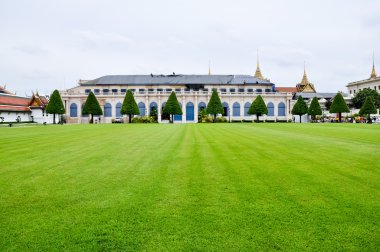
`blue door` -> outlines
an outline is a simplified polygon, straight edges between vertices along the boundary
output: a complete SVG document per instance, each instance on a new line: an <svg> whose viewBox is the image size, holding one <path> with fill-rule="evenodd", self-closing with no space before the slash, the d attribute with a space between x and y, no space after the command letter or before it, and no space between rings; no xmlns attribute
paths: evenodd
<svg viewBox="0 0 380 252"><path fill-rule="evenodd" d="M192 102L188 102L186 106L186 121L194 121L194 104Z"/></svg>

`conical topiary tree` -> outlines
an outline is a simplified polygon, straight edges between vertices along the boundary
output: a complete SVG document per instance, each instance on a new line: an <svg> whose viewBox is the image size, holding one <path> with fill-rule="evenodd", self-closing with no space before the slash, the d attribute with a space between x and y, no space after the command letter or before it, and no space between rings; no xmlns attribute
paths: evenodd
<svg viewBox="0 0 380 252"><path fill-rule="evenodd" d="M301 123L301 119L302 115L306 114L308 113L308 109L307 105L303 99L301 95L300 95L297 100L297 101L293 107L292 110L292 114L295 115L299 115L300 119L300 123Z"/></svg>
<svg viewBox="0 0 380 252"><path fill-rule="evenodd" d="M90 123L93 123L93 116L96 115L102 115L103 113L98 101L95 96L93 92L91 91L89 94L83 107L82 114L85 115L91 115Z"/></svg>
<svg viewBox="0 0 380 252"><path fill-rule="evenodd" d="M308 114L312 116L312 117L313 122L315 120L315 116L318 115L322 115L322 110L317 97L314 97L311 102L310 106L308 110Z"/></svg>
<svg viewBox="0 0 380 252"><path fill-rule="evenodd" d="M65 113L65 109L60 95L58 90L54 90L51 96L48 104L46 108L46 112L50 114L53 114L53 124L55 124L55 115L58 114L63 114Z"/></svg>
<svg viewBox="0 0 380 252"><path fill-rule="evenodd" d="M268 109L261 95L258 95L254 101L252 103L247 113L251 115L256 115L256 121L259 122L259 117L265 114L268 114Z"/></svg>
<svg viewBox="0 0 380 252"><path fill-rule="evenodd" d="M123 103L121 108L120 113L124 115L124 114L128 115L129 119L129 123L133 122L131 121L132 115L138 115L140 112L137 104L131 91L132 90L127 90L126 94L125 95Z"/></svg>
<svg viewBox="0 0 380 252"><path fill-rule="evenodd" d="M170 122L173 123L173 116L176 115L182 115L182 110L177 99L176 95L174 91L172 91L167 101L163 110L163 114L170 115Z"/></svg>
<svg viewBox="0 0 380 252"><path fill-rule="evenodd" d="M368 96L365 101L359 112L360 115L367 115L368 122L370 123L372 122L370 116L370 114L376 114L377 112L374 102L371 96Z"/></svg>
<svg viewBox="0 0 380 252"><path fill-rule="evenodd" d="M330 113L338 113L339 117L339 122L341 122L341 114L342 112L346 112L346 113L350 112L350 111L341 93L338 92L336 96L333 99L333 101L330 108Z"/></svg>
<svg viewBox="0 0 380 252"><path fill-rule="evenodd" d="M213 123L215 123L217 114L221 114L224 112L222 104L220 98L219 99L218 93L216 89L213 89L211 97L207 105L206 109L207 113L213 115Z"/></svg>

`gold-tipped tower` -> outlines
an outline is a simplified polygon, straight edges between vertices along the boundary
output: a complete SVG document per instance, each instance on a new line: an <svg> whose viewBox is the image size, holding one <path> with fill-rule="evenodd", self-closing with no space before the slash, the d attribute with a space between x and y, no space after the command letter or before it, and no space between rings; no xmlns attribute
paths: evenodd
<svg viewBox="0 0 380 252"><path fill-rule="evenodd" d="M308 77L306 71L306 67L304 62L304 73L301 82L296 85L297 91L297 92L301 92L316 93L316 91L313 84L310 81L309 83Z"/></svg>
<svg viewBox="0 0 380 252"><path fill-rule="evenodd" d="M259 62L259 56L257 51L257 63L256 70L254 76L254 77L262 80L266 80L265 79L262 74L260 69Z"/></svg>
<svg viewBox="0 0 380 252"><path fill-rule="evenodd" d="M370 78L371 79L376 79L377 78L377 74L375 69L374 58L374 52L373 55L373 64L371 73Z"/></svg>

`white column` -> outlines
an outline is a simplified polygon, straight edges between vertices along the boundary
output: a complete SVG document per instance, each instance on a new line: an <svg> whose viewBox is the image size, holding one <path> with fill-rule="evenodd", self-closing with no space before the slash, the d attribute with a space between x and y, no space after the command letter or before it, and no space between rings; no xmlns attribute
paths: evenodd
<svg viewBox="0 0 380 252"><path fill-rule="evenodd" d="M286 120L288 121L290 118L289 109L290 111L290 100L287 95L286 100L286 101L285 105L286 103L285 107L286 105L285 110Z"/></svg>
<svg viewBox="0 0 380 252"><path fill-rule="evenodd" d="M77 109L78 123L81 123L82 121L82 106L80 98L79 100Z"/></svg>
<svg viewBox="0 0 380 252"><path fill-rule="evenodd" d="M241 121L244 117L244 107L245 101L244 103L244 98L241 98L240 103L240 119Z"/></svg>
<svg viewBox="0 0 380 252"><path fill-rule="evenodd" d="M197 123L198 123L198 96L196 93L194 101L195 102L194 105L194 122Z"/></svg>
<svg viewBox="0 0 380 252"><path fill-rule="evenodd" d="M112 117L110 118L116 118L116 107L117 101L115 101L114 97L112 103L111 101L112 111L111 109L112 113Z"/></svg>
<svg viewBox="0 0 380 252"><path fill-rule="evenodd" d="M158 95L158 102L157 109L158 123L162 122L161 121L161 112L162 108L161 108L162 106L161 101L161 97L162 96Z"/></svg>
<svg viewBox="0 0 380 252"><path fill-rule="evenodd" d="M278 104L279 102L277 98L275 96L273 100L274 102L273 101L274 107L274 117L277 118L278 116Z"/></svg>
<svg viewBox="0 0 380 252"><path fill-rule="evenodd" d="M229 97L228 102L228 113L229 111L227 120L230 120L228 121L232 120L232 110L231 97Z"/></svg>
<svg viewBox="0 0 380 252"><path fill-rule="evenodd" d="M69 113L69 104L68 106L69 102L67 99L64 99L65 112L66 116L70 116Z"/></svg>
<svg viewBox="0 0 380 252"><path fill-rule="evenodd" d="M146 95L145 100L145 112L146 116L149 116L150 112L149 100L148 95Z"/></svg>

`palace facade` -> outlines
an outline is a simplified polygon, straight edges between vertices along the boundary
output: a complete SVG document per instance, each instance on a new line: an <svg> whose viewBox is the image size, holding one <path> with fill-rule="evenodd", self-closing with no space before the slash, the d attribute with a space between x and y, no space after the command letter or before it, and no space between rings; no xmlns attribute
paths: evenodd
<svg viewBox="0 0 380 252"><path fill-rule="evenodd" d="M364 89L365 88L369 88L375 90L380 93L380 77L379 75L378 77L375 69L375 65L373 61L373 63L372 70L369 78L364 80L356 81L348 83L346 87L347 87L348 93L352 96L353 96L358 92Z"/></svg>
<svg viewBox="0 0 380 252"><path fill-rule="evenodd" d="M61 92L61 96L64 103L68 122L73 123L83 123L88 122L88 117L83 116L81 112L88 95L92 90L97 98L103 110L102 122L109 123L114 119L123 117L120 112L125 94L128 89L133 92L140 111L140 116L149 115L153 108L157 110L159 123L167 120L162 114L163 108L171 92L174 91L182 109L183 115L174 116L174 122L198 122L198 115L201 110L205 109L210 98L213 89L217 89L224 108L223 116L230 120L252 120L253 116L247 113L252 102L258 95L262 96L268 108L268 115L262 119L277 121L284 121L292 118L290 111L292 96L292 92L276 92L275 84L262 76L258 65L254 76L248 75L210 75L186 75L179 74L163 75L110 75L91 80L80 80L76 87Z"/></svg>

